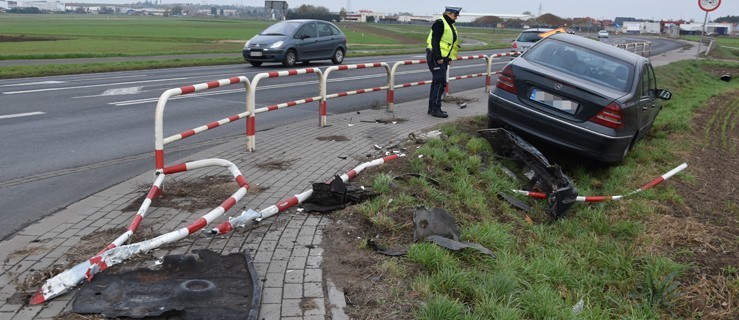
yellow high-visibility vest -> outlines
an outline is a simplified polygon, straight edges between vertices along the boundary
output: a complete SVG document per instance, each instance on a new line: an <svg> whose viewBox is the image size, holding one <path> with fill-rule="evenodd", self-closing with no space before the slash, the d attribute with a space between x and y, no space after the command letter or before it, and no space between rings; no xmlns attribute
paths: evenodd
<svg viewBox="0 0 739 320"><path fill-rule="evenodd" d="M440 19L444 25L444 32L442 36L439 44L442 57L448 57L454 60L457 58L457 54L460 46L459 43L459 36L455 42L454 40L454 36L456 33L456 28L452 28L452 27L443 17ZM427 40L427 48L432 50L432 39L433 29L429 33Z"/></svg>

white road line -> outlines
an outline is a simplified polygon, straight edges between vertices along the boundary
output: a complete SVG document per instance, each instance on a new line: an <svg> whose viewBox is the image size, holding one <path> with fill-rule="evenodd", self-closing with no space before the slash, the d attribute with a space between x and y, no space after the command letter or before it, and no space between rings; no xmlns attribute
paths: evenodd
<svg viewBox="0 0 739 320"><path fill-rule="evenodd" d="M84 88L115 86L135 84L145 83L164 82L184 80L189 78L181 77L183 78L175 78L152 80L135 81L127 82L123 82L107 84L89 85L79 86L65 87L51 88L30 90L20 91L16 91L0 92L0 94L18 94L31 93L51 91L55 91L70 90Z"/></svg>
<svg viewBox="0 0 739 320"><path fill-rule="evenodd" d="M0 87L7 87L26 86L35 85L52 84L56 84L65 83L65 81L41 81L39 82L34 82L20 83L14 84L0 85Z"/></svg>
<svg viewBox="0 0 739 320"><path fill-rule="evenodd" d="M6 115L0 115L0 119L5 119L30 116L38 115L42 115L46 113L44 112L31 112L27 113L12 114Z"/></svg>

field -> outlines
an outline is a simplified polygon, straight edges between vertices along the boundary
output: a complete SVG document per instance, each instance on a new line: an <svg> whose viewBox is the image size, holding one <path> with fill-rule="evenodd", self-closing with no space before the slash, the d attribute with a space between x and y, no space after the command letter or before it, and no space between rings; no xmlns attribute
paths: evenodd
<svg viewBox="0 0 739 320"><path fill-rule="evenodd" d="M0 60L25 59L76 58L123 56L169 55L203 53L230 53L239 52L247 40L274 22L255 20L233 19L142 17L92 15L6 15L0 15ZM378 24L340 23L339 27L346 32L350 55L355 54L402 53L410 50L423 51L429 26L384 25ZM504 32L482 29L464 29L460 31L465 38L463 42L473 43L472 49L508 47L501 39L515 37L514 31Z"/></svg>

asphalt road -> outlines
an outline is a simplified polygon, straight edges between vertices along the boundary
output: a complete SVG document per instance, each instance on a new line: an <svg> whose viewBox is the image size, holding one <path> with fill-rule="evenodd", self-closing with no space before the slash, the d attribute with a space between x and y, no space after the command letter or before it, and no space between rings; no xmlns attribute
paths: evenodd
<svg viewBox="0 0 739 320"><path fill-rule="evenodd" d="M245 64L238 65L179 68L4 80L0 80L0 188L0 239L4 239L25 226L97 192L148 171L154 172L154 110L159 96L168 89L242 75L252 79L256 73L284 70L279 64L255 68ZM191 94L168 102L164 118L164 137L185 131L245 111L245 89L236 85ZM257 108L319 95L318 77L312 74L260 80L256 96ZM245 122L238 121L167 146L165 160L169 164L209 147L244 136ZM327 89L328 94L386 85L387 79L384 67L331 73ZM257 151L259 131L314 117L318 126L318 103L311 103L257 115ZM333 115L386 105L386 95L383 91L328 100L328 123ZM430 80L430 74L424 64L399 67L395 84ZM427 98L428 85L396 89L395 103ZM484 60L455 61L450 76L485 72ZM346 58L344 64L383 62L423 59L420 55ZM450 82L451 93L484 87L485 79L481 77ZM682 44L667 40L651 38L653 55L677 48ZM316 67L324 69L332 64L319 62L296 67ZM492 68L499 69L510 60L501 57ZM464 55L497 53L496 51L463 52ZM607 41L631 41L629 39L613 37Z"/></svg>

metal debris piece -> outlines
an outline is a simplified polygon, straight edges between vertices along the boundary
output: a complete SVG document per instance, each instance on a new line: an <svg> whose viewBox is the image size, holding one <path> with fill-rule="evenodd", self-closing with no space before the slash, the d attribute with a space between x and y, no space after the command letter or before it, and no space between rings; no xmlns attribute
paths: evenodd
<svg viewBox="0 0 739 320"><path fill-rule="evenodd" d="M258 277L251 258L247 252L230 254L223 256L209 250L196 250L195 254L165 256L160 270L140 269L119 274L104 273L95 277L93 281L84 284L73 303L73 311L82 314L100 314L106 317L128 317L137 318L166 315L175 316L179 319L256 319L261 299L261 291Z"/></svg>
<svg viewBox="0 0 739 320"><path fill-rule="evenodd" d="M525 176L529 181L527 189L540 189L548 201L548 214L554 218L559 218L564 216L569 208L574 204L577 196L577 191L569 177L564 174L559 166L550 164L540 151L514 133L504 129L491 129L479 130L478 134L486 139L493 147L497 155L513 160L520 167L522 172L527 172L529 176Z"/></svg>
<svg viewBox="0 0 739 320"><path fill-rule="evenodd" d="M461 102L459 104L458 102L458 106L461 108L459 109L463 109L467 107L467 103Z"/></svg>
<svg viewBox="0 0 739 320"><path fill-rule="evenodd" d="M506 201L513 206L525 212L525 213L529 213L531 210L531 206L530 206L517 198L513 195L503 192L498 192L498 197Z"/></svg>
<svg viewBox="0 0 739 320"><path fill-rule="evenodd" d="M430 183L435 186L439 186L440 184L438 181L428 176L419 174L417 173L404 173L406 174L399 175L394 177L394 180L402 180L406 181L413 177L421 179L422 178L426 180Z"/></svg>

